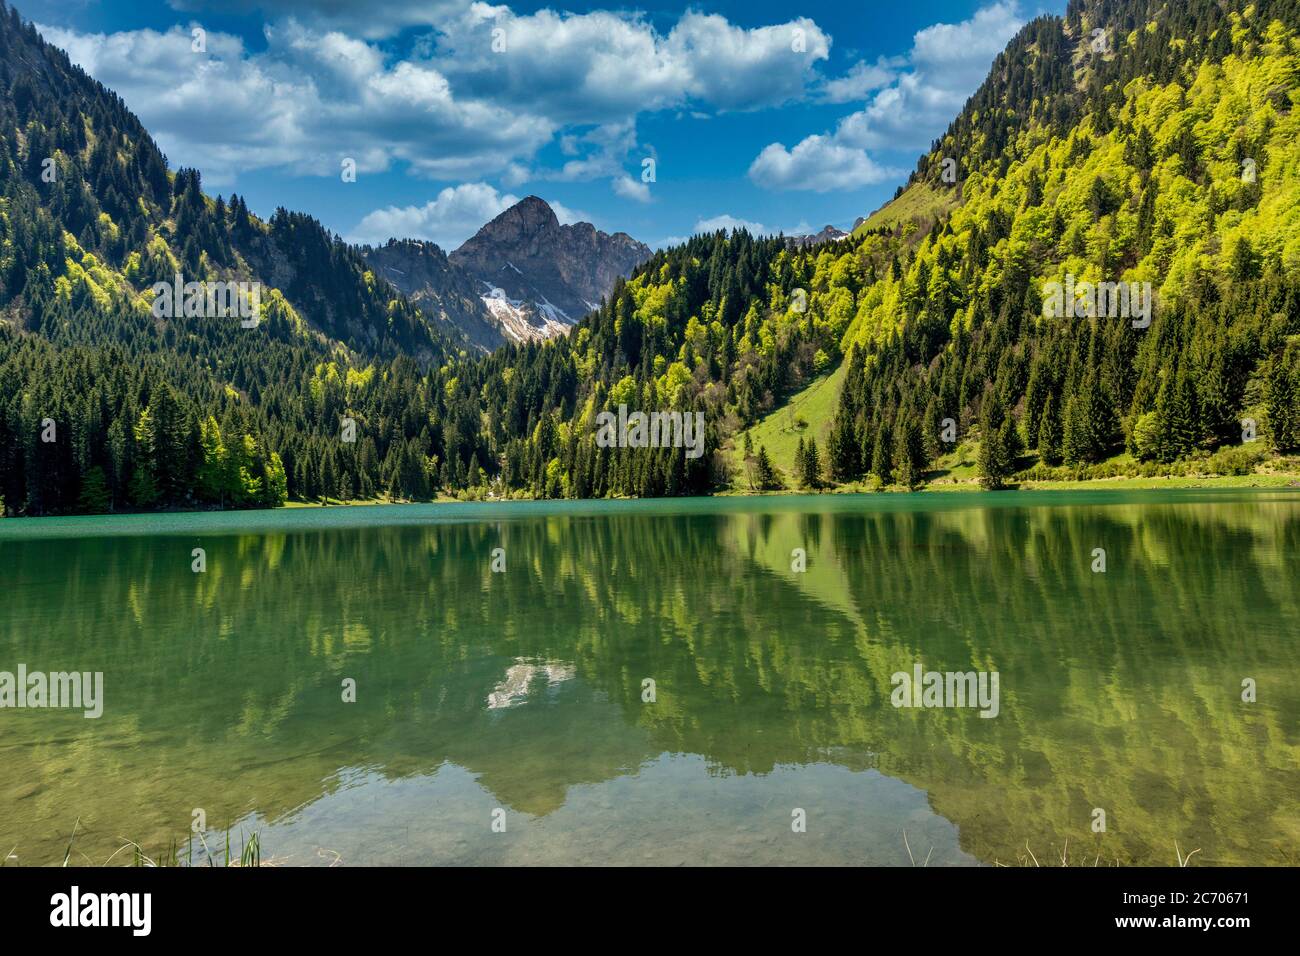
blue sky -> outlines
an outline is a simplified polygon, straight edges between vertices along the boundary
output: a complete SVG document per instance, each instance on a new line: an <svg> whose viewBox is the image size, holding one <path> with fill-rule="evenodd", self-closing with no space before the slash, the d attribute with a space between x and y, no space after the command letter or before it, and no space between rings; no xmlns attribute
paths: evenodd
<svg viewBox="0 0 1300 956"><path fill-rule="evenodd" d="M533 193L550 201L565 222L583 218L610 232L622 230L657 247L706 228L744 223L763 231L815 231L827 223L846 228L887 200L923 151L974 90L1009 37L1034 14L1062 12L1065 0L917 0L911 3L783 3L731 0L682 6L657 0L632 7L590 3L492 5L461 0L224 0L18 0L18 10L137 112L175 166L198 166L209 193L239 192L264 217L280 205L310 213L350 240L379 242L391 236L428 238L450 250L514 200ZM356 162L356 182L343 182L343 162ZM654 182L644 182L645 160L653 160Z"/></svg>

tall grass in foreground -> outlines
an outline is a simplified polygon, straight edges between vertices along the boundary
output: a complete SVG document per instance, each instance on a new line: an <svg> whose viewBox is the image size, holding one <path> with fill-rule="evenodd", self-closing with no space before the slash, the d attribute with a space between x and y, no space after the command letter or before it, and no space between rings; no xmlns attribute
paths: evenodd
<svg viewBox="0 0 1300 956"><path fill-rule="evenodd" d="M240 831L241 845L237 856L233 853L230 828L225 831L224 862L218 862L218 857L208 846L203 834L191 832L185 844L185 858L181 858L181 846L174 839L169 842L166 853L154 858L147 855L143 847L135 841L127 840L102 863L97 863L83 853L80 860L72 860L80 820L78 816L60 865L65 868L70 865L109 866L124 852L130 851L131 865L138 867L174 867L215 866L246 868L263 866L260 834L257 830L247 837ZM18 861L16 844L0 861L0 867ZM201 847L199 863L195 863L194 838L197 834ZM267 860L265 865L275 865L274 860Z"/></svg>
<svg viewBox="0 0 1300 956"><path fill-rule="evenodd" d="M1069 850L1069 842L1067 838L1061 851L1058 864L1055 856L1046 858L1048 865L1064 867L1077 866L1088 866L1097 867L1101 865L1101 855L1099 851L1090 858L1086 851L1078 854L1072 860ZM1019 854L1012 863L1004 863L995 858L992 864L995 867L1039 867L1043 865L1026 841L1024 854ZM1176 863L1179 868L1189 867L1193 855L1201 852L1199 848L1192 850L1184 855L1176 839L1174 845ZM918 864L904 829L903 841L913 868L920 865L927 868L933 851L933 846L922 862ZM1107 861L1107 866L1120 867L1120 863L1117 857L1113 861Z"/></svg>

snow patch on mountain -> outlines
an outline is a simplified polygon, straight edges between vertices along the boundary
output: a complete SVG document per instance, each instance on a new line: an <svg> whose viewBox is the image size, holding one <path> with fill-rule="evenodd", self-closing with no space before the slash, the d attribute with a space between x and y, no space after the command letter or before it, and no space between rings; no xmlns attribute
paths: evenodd
<svg viewBox="0 0 1300 956"><path fill-rule="evenodd" d="M502 288L493 286L485 282L489 292L482 296L483 303L500 327L504 335L516 343L531 341L542 341L568 333L573 324L563 312L547 302L536 303L520 299L511 299Z"/></svg>

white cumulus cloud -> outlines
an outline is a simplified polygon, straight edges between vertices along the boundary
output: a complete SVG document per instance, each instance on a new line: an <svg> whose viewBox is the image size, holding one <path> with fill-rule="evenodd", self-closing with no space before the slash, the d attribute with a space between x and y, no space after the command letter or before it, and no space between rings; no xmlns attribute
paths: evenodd
<svg viewBox="0 0 1300 956"><path fill-rule="evenodd" d="M865 100L870 93L888 86L898 78L897 67L906 63L905 59L888 60L882 57L874 65L863 61L856 62L844 77L828 80L821 89L822 99L831 103L844 103Z"/></svg>
<svg viewBox="0 0 1300 956"><path fill-rule="evenodd" d="M378 245L391 238L415 238L433 241L446 251L454 250L484 224L520 200L517 196L501 193L489 184L475 182L442 189L435 198L424 204L403 207L391 206L375 210L366 215L347 237L352 242Z"/></svg>
<svg viewBox="0 0 1300 956"><path fill-rule="evenodd" d="M488 183L472 182L442 189L434 199L422 205L384 207L368 213L346 237L350 242L375 245L382 244L390 238L413 238L433 241L446 251L454 250L486 223L521 200L516 195L500 192ZM553 199L546 200L561 224L593 221L589 215Z"/></svg>
<svg viewBox="0 0 1300 956"><path fill-rule="evenodd" d="M854 189L882 182L900 175L897 170L876 163L865 150L839 144L833 137L814 135L806 138L789 150L780 144L770 144L756 157L749 170L749 177L759 185L776 189L801 189L821 192Z"/></svg>
<svg viewBox="0 0 1300 956"><path fill-rule="evenodd" d="M774 189L826 190L858 188L897 175L872 159L868 150L925 150L955 116L986 75L990 63L1023 24L1016 0L1000 0L977 11L970 19L956 24L935 24L916 32L908 57L891 82L876 90L864 108L843 118L831 133L810 135L790 149L778 142L767 145L750 165L749 176L756 184ZM869 67L860 64L840 80L826 84L823 95L832 102L852 100L882 78L880 71L894 68L892 60Z"/></svg>
<svg viewBox="0 0 1300 956"><path fill-rule="evenodd" d="M729 214L721 214L705 219L698 219L692 233L708 233L720 230L730 231L736 229L744 229L755 235L766 235L774 233L761 223L736 217Z"/></svg>
<svg viewBox="0 0 1300 956"><path fill-rule="evenodd" d="M648 203L652 200L648 184L627 175L622 175L612 180L612 186L614 193L622 198L644 203Z"/></svg>
<svg viewBox="0 0 1300 956"><path fill-rule="evenodd" d="M455 182L493 176L513 185L532 180L608 180L618 184L636 146L636 116L664 109L700 109L717 112L759 109L806 97L823 82L816 67L829 56L831 38L808 18L745 29L718 15L687 11L664 31L636 12L561 13L546 9L524 14L484 3L406 0L361 6L338 0L235 0L235 9L266 14L265 47L252 48L239 36L208 30L206 52L191 52L191 24L101 34L43 25L39 30L135 110L174 163L199 167L211 184L226 185L242 174L275 167L299 174L336 176L343 157L354 158L361 173L402 165L418 175ZM536 168L538 150L559 140L565 160L557 169ZM207 0L173 0L195 14L218 8ZM408 28L417 34L405 45L383 41Z"/></svg>
<svg viewBox="0 0 1300 956"><path fill-rule="evenodd" d="M513 111L490 102L455 97L445 76L432 65L402 60L391 64L367 44L336 33L317 33L294 22L266 30L267 50L251 53L240 38L209 31L205 53L192 52L190 29L176 26L163 33L148 29L106 34L82 34L54 27L40 27L47 40L67 50L72 60L123 97L128 107L136 112L174 163L197 166L218 186L232 181L239 174L273 166L307 174L337 176L344 157L356 159L359 172L382 170L398 159L425 175L452 178L489 174L505 167L513 156L530 155L552 138L557 126L545 117Z"/></svg>

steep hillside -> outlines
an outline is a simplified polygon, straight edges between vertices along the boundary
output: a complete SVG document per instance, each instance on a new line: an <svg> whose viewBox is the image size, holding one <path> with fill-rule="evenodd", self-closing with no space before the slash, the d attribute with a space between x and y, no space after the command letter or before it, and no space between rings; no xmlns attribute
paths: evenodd
<svg viewBox="0 0 1300 956"><path fill-rule="evenodd" d="M471 344L488 351L519 338L507 336L484 303L478 283L464 271L450 263L445 253L434 242L392 239L381 247L362 246L358 251L379 277L388 281L428 316L465 336Z"/></svg>
<svg viewBox="0 0 1300 956"><path fill-rule="evenodd" d="M10 10L0 4L0 462L0 498L7 514L205 504L276 505L288 496L370 487L382 480L410 493L427 489L426 463L436 446L423 369L435 368L458 348L387 283L376 278L358 254L307 216L280 210L267 223L250 214L241 197L209 198L193 169L170 173L158 147L117 96L87 76ZM340 417L365 406L352 395L378 378L388 395L374 393L370 440L338 448ZM238 300L249 315L225 315L210 307L217 282L259 290ZM179 274L182 310L161 312L166 301Z"/></svg>
<svg viewBox="0 0 1300 956"><path fill-rule="evenodd" d="M755 449L764 448L780 473L779 478L791 484L797 484L796 464L799 442L815 441L820 448L826 448L843 383L845 368L842 363L833 373L816 378L812 383L794 393L781 406L762 418L744 433L741 440L733 442L730 457L731 488L738 491L754 490L756 486Z"/></svg>
<svg viewBox="0 0 1300 956"><path fill-rule="evenodd" d="M1241 468L1268 450L1296 447L1297 322L1296 278L1300 260L1300 177L1296 172L1300 52L1296 4L1144 3L1072 2L1066 17L1035 20L1011 43L967 108L919 165L899 204L920 193L957 192L958 202L899 263L858 298L844 345L853 352L828 452L833 477L918 483L929 461L954 445L942 422L951 418L957 440L978 435L984 481L993 487L1037 461L1036 476L1064 462L1076 474L1123 451L1149 472L1261 436L1218 468ZM878 262L894 254L887 241L866 238L857 253ZM1122 284L1132 302L1097 299L1103 284Z"/></svg>
<svg viewBox="0 0 1300 956"><path fill-rule="evenodd" d="M209 279L262 283L268 293L278 289L288 307L311 328L365 355L413 355L428 363L444 355L447 344L409 304L395 299L391 287L375 283L358 254L310 217L279 209L268 223L253 217L240 197L213 200L203 194L197 170L169 174L164 156L120 99L70 64L65 54L47 44L12 11L0 9L0 82L7 94L0 103L0 184L5 194L5 216L0 221L0 268L4 277L0 308L24 326L46 312L52 297L76 309L86 301L101 305L115 299L137 308L154 282L171 281L179 271L188 282Z"/></svg>
<svg viewBox="0 0 1300 956"><path fill-rule="evenodd" d="M871 233L883 230L895 231L901 228L910 234L915 234L917 230L928 231L934 223L948 214L960 199L959 189L949 188L936 188L923 181L909 183L894 199L859 222L853 231L853 238L860 239Z"/></svg>

